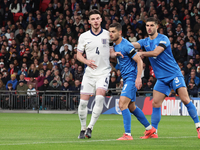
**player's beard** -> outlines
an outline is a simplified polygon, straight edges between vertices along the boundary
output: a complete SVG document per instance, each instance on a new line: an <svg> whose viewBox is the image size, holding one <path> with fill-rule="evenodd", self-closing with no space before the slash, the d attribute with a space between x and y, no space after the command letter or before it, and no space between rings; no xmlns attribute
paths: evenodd
<svg viewBox="0 0 200 150"><path fill-rule="evenodd" d="M152 33L148 34L149 36L153 36L156 32L157 31L153 30Z"/></svg>
<svg viewBox="0 0 200 150"><path fill-rule="evenodd" d="M118 37L115 38L111 41L115 42L119 39L119 35Z"/></svg>
<svg viewBox="0 0 200 150"><path fill-rule="evenodd" d="M98 29L101 28L100 24L98 27L92 26L95 31L96 31L100 30Z"/></svg>

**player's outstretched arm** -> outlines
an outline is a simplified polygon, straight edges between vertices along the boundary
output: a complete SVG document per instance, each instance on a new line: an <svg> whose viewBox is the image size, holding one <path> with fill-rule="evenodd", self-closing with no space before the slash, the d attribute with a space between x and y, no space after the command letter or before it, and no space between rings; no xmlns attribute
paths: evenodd
<svg viewBox="0 0 200 150"><path fill-rule="evenodd" d="M131 42L136 49L140 49L141 47L141 45L137 42Z"/></svg>
<svg viewBox="0 0 200 150"><path fill-rule="evenodd" d="M111 58L115 58L117 56L122 56L120 57L124 58L123 54L120 52L115 52L114 49L110 49L110 56Z"/></svg>
<svg viewBox="0 0 200 150"><path fill-rule="evenodd" d="M81 52L77 51L77 59L81 62L85 64L93 69L96 69L97 66L93 63L96 61L92 60L88 60L85 58L83 56Z"/></svg>
<svg viewBox="0 0 200 150"><path fill-rule="evenodd" d="M141 78L143 67L143 62L139 55L136 53L136 54L133 58L133 59L137 64L137 68L138 72L137 73L137 77L135 81L135 85L138 90L142 87L142 82Z"/></svg>
<svg viewBox="0 0 200 150"><path fill-rule="evenodd" d="M139 52L137 53L141 56L150 57L156 57L166 49L162 48L164 47L158 46L152 51L144 52Z"/></svg>

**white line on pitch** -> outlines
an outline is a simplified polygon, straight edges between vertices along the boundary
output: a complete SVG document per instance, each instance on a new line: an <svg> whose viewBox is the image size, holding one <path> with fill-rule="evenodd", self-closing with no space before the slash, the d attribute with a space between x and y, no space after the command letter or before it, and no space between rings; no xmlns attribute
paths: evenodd
<svg viewBox="0 0 200 150"><path fill-rule="evenodd" d="M97 142L103 142L116 141L116 139L99 140L86 140L88 141L81 139L83 140L71 141L58 141L52 142L54 141L50 142L35 142L29 143L31 142L25 143L15 143L9 144L11 143L5 144L0 144L0 146L4 146L19 145L29 145L44 144L50 144L65 143L82 143ZM171 138L176 139L189 138L193 138L197 136L183 136L181 137L159 137L159 139L166 139ZM133 139L136 140L143 140L145 139L135 138Z"/></svg>

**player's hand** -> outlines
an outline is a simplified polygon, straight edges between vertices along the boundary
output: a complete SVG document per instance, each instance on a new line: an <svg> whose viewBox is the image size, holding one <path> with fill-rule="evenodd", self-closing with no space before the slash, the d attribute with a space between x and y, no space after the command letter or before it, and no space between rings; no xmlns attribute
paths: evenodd
<svg viewBox="0 0 200 150"><path fill-rule="evenodd" d="M137 52L137 54L141 57L142 56L142 52Z"/></svg>
<svg viewBox="0 0 200 150"><path fill-rule="evenodd" d="M140 90L142 86L142 82L141 78L136 78L135 83L136 88L139 90Z"/></svg>
<svg viewBox="0 0 200 150"><path fill-rule="evenodd" d="M96 61L92 60L87 60L86 63L86 65L92 68L93 70L97 68L97 66L93 63Z"/></svg>
<svg viewBox="0 0 200 150"><path fill-rule="evenodd" d="M124 58L123 54L120 52L115 52L115 57L118 56L122 56L120 57Z"/></svg>

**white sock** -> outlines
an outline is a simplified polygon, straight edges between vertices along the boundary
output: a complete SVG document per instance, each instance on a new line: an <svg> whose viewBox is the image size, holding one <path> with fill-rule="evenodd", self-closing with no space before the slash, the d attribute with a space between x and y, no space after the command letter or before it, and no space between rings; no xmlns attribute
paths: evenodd
<svg viewBox="0 0 200 150"><path fill-rule="evenodd" d="M97 95L95 98L95 103L92 113L91 120L88 126L88 128L94 129L93 128L94 124L95 124L99 117L103 109L103 105L105 98L105 97L101 95Z"/></svg>
<svg viewBox="0 0 200 150"><path fill-rule="evenodd" d="M196 123L195 124L196 128L199 128L200 126L200 122Z"/></svg>
<svg viewBox="0 0 200 150"><path fill-rule="evenodd" d="M146 130L148 130L152 129L152 125L148 125L150 126L146 127Z"/></svg>
<svg viewBox="0 0 200 150"><path fill-rule="evenodd" d="M125 133L126 135L131 136L131 133Z"/></svg>
<svg viewBox="0 0 200 150"><path fill-rule="evenodd" d="M88 100L84 100L80 99L80 101L78 109L78 114L81 125L81 130L86 130L86 126L87 112L87 108Z"/></svg>

